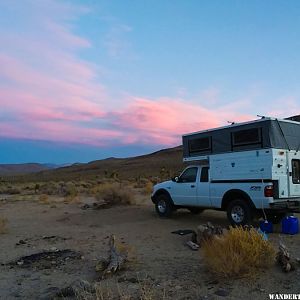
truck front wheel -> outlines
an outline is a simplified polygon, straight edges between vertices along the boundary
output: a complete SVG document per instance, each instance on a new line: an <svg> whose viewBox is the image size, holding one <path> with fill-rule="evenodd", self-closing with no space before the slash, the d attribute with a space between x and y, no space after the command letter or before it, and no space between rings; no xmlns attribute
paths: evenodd
<svg viewBox="0 0 300 300"><path fill-rule="evenodd" d="M155 207L157 214L161 217L166 217L164 218L170 217L174 209L174 206L168 195L162 194L160 195L158 195L156 200L155 203Z"/></svg>
<svg viewBox="0 0 300 300"><path fill-rule="evenodd" d="M230 202L227 208L227 217L230 223L235 226L250 224L252 222L253 216L251 207L248 204L245 200L241 199L237 199Z"/></svg>

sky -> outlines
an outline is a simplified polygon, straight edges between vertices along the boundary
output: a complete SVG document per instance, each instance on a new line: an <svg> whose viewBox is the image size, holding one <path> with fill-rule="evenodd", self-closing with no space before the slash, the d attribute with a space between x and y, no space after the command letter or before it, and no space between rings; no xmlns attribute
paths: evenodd
<svg viewBox="0 0 300 300"><path fill-rule="evenodd" d="M300 114L300 1L287 0L236 0L142 0L40 0L0 0L0 163L13 163L34 162L58 164L89 161L113 156L124 157L137 155L181 144L181 134L225 125L229 122L237 122L255 119L258 114L280 118Z"/></svg>

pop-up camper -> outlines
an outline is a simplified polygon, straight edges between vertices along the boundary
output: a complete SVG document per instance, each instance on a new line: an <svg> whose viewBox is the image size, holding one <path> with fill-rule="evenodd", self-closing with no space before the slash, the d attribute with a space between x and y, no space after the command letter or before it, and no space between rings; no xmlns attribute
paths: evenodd
<svg viewBox="0 0 300 300"><path fill-rule="evenodd" d="M249 122L234 124L224 127L187 134L183 136L183 161L190 164L180 175L172 180L158 184L154 188L152 199L155 204L158 215L167 216L176 208L188 208L193 212L199 212L207 208L226 210L229 219L232 224L245 224L250 222L255 215L263 214L274 221L280 220L288 211L299 211L300 207L300 122L270 118L261 118L261 119Z"/></svg>

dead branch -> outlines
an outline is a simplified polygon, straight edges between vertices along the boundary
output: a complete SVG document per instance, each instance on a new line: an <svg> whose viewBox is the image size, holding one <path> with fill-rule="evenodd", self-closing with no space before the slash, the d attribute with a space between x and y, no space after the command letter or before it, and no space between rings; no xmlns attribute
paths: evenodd
<svg viewBox="0 0 300 300"><path fill-rule="evenodd" d="M116 240L114 235L111 235L109 245L110 246L109 253L109 257L107 260L103 259L99 261L98 262L96 266L96 271L103 271L102 277L106 276L104 275L115 273L123 267L125 263L128 259L128 253L129 252L124 249L117 249L119 248L116 244Z"/></svg>
<svg viewBox="0 0 300 300"><path fill-rule="evenodd" d="M295 264L292 262L290 254L286 246L281 242L280 242L279 246L279 250L276 256L276 260L281 267L284 272L289 272L295 269Z"/></svg>

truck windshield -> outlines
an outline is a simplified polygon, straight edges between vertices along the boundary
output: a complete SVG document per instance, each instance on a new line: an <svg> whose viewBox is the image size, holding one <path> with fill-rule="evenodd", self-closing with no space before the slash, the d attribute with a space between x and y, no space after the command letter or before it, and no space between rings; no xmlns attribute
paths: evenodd
<svg viewBox="0 0 300 300"><path fill-rule="evenodd" d="M300 160L298 159L293 159L292 162L292 180L294 184L300 184Z"/></svg>

